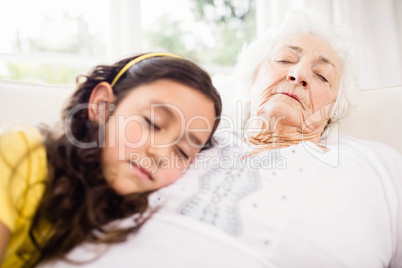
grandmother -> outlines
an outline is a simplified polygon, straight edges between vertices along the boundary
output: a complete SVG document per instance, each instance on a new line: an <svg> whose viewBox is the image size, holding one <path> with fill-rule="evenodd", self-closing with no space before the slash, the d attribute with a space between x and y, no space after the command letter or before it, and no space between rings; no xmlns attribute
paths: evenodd
<svg viewBox="0 0 402 268"><path fill-rule="evenodd" d="M260 158L269 151L285 156L290 170L300 163L299 171L308 171L308 182L302 184L296 180L303 180L302 172L297 175L289 171L279 180L287 187L306 187L310 189L294 190L296 201L281 233L269 260L278 267L402 267L402 158L398 153L380 144L351 138L328 131L332 125L345 118L358 101L357 68L358 50L348 29L325 23L316 13L296 11L290 12L281 27L271 29L261 38L248 45L241 53L235 73L240 90L248 90L250 118L245 127L245 141L250 148L245 157L255 156ZM328 164L331 168L324 167L305 153L307 147L313 147L322 154L314 154L315 158ZM334 163L330 159L339 158Z"/></svg>
<svg viewBox="0 0 402 268"><path fill-rule="evenodd" d="M347 31L335 26L324 24L307 17L312 14L302 13L294 13L278 28L272 28L264 36L247 47L240 56L236 72L241 90L248 89L249 95L250 111L254 124L247 125L257 129L257 133L246 133L248 143L256 145L261 150L285 147L307 141L317 144L324 150L329 149L319 144L321 137L328 124L336 122L345 117L358 99L356 56L358 52L350 35Z"/></svg>
<svg viewBox="0 0 402 268"><path fill-rule="evenodd" d="M242 53L234 76L243 91L249 93L250 119L245 127L246 141L229 143L234 135L223 133L216 136L216 146L199 154L182 178L151 196L150 204L156 209L139 231L125 242L107 250L79 247L68 256L72 261L93 260L93 251L102 254L87 266L92 267L108 267L112 265L121 267L230 267L367 268L402 268L402 160L399 154L384 145L342 136L333 138L330 125L345 117L355 103L358 94L353 64L356 53L352 41L344 31L320 21L315 14L296 12L289 15L282 26L268 32L266 36L250 44ZM61 262L48 264L42 267L68 267L72 264ZM307 148L314 148L319 154L312 154Z"/></svg>

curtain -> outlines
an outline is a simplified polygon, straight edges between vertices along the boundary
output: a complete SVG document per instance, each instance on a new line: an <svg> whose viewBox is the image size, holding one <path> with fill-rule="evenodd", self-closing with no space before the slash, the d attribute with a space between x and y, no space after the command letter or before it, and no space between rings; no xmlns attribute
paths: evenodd
<svg viewBox="0 0 402 268"><path fill-rule="evenodd" d="M277 24L289 9L303 7L308 8L312 7L319 10L323 14L327 14L331 22L348 26L352 31L361 49L360 72L360 84L362 88L382 87L391 85L402 84L402 0L354 0L350 1L342 0L257 0L257 33L260 34L264 31L271 25Z"/></svg>

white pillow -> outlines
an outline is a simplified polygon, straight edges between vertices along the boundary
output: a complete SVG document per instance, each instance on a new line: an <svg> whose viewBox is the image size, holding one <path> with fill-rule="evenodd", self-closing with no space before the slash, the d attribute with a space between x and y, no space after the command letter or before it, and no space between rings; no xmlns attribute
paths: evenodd
<svg viewBox="0 0 402 268"><path fill-rule="evenodd" d="M385 87L379 88L362 90L361 99L359 106L352 110L346 119L340 123L340 132L347 135L363 139L378 141L387 145L398 151L402 155L402 85L398 85L396 86Z"/></svg>
<svg viewBox="0 0 402 268"><path fill-rule="evenodd" d="M10 124L26 123L31 124L35 124L39 122L44 122L51 125L61 118L61 111L66 101L73 92L75 85L56 85L33 83L21 81L4 80L0 79L0 128Z"/></svg>

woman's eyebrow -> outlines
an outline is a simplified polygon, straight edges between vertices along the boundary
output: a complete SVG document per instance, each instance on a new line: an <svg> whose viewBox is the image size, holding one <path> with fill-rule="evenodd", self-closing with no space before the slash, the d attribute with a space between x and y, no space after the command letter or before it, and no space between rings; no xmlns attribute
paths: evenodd
<svg viewBox="0 0 402 268"><path fill-rule="evenodd" d="M335 67L335 65L327 58L323 56L320 56L319 58L319 62L326 64L328 64L332 66L334 69Z"/></svg>
<svg viewBox="0 0 402 268"><path fill-rule="evenodd" d="M303 52L303 49L301 47L293 46L286 46L289 48L299 54Z"/></svg>
<svg viewBox="0 0 402 268"><path fill-rule="evenodd" d="M320 56L318 59L319 62L322 63L331 65L334 69L335 67L335 65L327 58L323 56ZM296 46L287 46L287 48L288 48L299 54L301 54L303 51L304 50L300 47Z"/></svg>

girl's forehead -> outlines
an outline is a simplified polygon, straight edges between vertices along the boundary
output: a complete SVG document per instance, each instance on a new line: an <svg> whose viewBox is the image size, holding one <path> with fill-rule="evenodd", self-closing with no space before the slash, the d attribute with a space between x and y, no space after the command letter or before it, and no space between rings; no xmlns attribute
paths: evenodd
<svg viewBox="0 0 402 268"><path fill-rule="evenodd" d="M213 101L200 91L182 83L166 79L162 79L149 83L140 85L132 90L121 102L126 106L134 106L140 109L148 109L151 107L169 114L173 112L180 113L191 116L199 114L203 115L207 113L208 117L211 113L214 117L215 110L213 105ZM203 109L198 106L207 105L209 109Z"/></svg>

